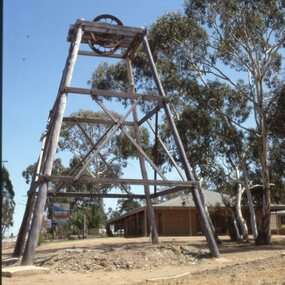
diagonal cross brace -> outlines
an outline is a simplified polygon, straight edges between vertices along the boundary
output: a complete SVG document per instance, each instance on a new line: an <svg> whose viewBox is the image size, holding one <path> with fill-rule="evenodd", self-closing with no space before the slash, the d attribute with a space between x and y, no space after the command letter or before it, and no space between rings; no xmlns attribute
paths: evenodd
<svg viewBox="0 0 285 285"><path fill-rule="evenodd" d="M86 169L92 162L98 154L100 151L113 135L121 126L122 124L127 118L136 106L141 99L142 96L141 96L136 100L135 100L131 107L124 116L121 120L117 121L115 125L114 125L106 136L102 141L97 147L96 149L89 158L86 162L85 164L76 176L74 180L76 181L80 178L82 174Z"/></svg>
<svg viewBox="0 0 285 285"><path fill-rule="evenodd" d="M142 148L129 134L125 129L124 126L120 126L121 131L122 131L131 142L137 149L140 153L149 163L157 172L161 177L163 180L167 180L167 179L160 170L155 164L152 160L145 152ZM95 98L96 101L106 113L115 123L116 121L116 119L112 114L102 102Z"/></svg>
<svg viewBox="0 0 285 285"><path fill-rule="evenodd" d="M157 138L163 148L171 161L176 169L178 173L183 181L186 181L186 179L181 169L178 165L169 151L167 147L164 143L160 137L159 135ZM153 131L154 134L155 132L155 131L152 125L151 124L150 120L147 120L147 123L152 131Z"/></svg>
<svg viewBox="0 0 285 285"><path fill-rule="evenodd" d="M84 135L86 139L92 147L92 149L93 151L96 147L96 145L95 145L90 137L78 121L76 119L76 123L77 125L80 129ZM99 152L98 154L100 158L107 168L110 173L114 176L116 176L115 172L114 171L107 161L105 159L103 155ZM124 185L120 185L121 190L127 192L125 193L131 194Z"/></svg>

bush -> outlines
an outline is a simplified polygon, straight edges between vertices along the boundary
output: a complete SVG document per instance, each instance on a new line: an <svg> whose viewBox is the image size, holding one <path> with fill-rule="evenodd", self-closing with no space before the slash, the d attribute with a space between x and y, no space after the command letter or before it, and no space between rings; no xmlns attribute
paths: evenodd
<svg viewBox="0 0 285 285"><path fill-rule="evenodd" d="M281 230L285 230L285 224L282 224L280 227Z"/></svg>
<svg viewBox="0 0 285 285"><path fill-rule="evenodd" d="M38 242L38 246L39 246L46 241L45 236L45 234L44 233L40 233L39 235Z"/></svg>
<svg viewBox="0 0 285 285"><path fill-rule="evenodd" d="M38 242L38 246L40 246L42 244L47 242L48 241L52 240L53 238L52 239L52 234L47 232L48 233L42 233L42 231L39 235Z"/></svg>

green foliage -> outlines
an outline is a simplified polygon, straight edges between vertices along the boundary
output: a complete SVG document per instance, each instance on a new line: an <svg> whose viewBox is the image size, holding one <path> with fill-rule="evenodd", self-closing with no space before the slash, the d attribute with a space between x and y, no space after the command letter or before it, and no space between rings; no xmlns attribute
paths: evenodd
<svg viewBox="0 0 285 285"><path fill-rule="evenodd" d="M53 238L52 233L48 232L40 232L38 240L38 246L39 246L53 240Z"/></svg>
<svg viewBox="0 0 285 285"><path fill-rule="evenodd" d="M67 152L71 153L68 167L63 165L61 159L56 159L53 166L52 175L69 175L77 169L85 155L90 151L99 138L105 134L109 127L103 124L97 124L93 125L82 124L78 125L73 123L64 122L62 126L59 142L59 151ZM80 199L56 198L56 202L70 203L71 217L71 226L72 230L77 232L83 229L84 222L88 228L99 228L104 227L106 218L104 211L103 202L102 198L84 198ZM121 151L118 147L117 141L121 139L121 135L117 135L110 139L100 151L98 158L94 160L89 167L88 172L84 175L91 175L97 177L118 177L122 174L122 170L126 165L126 161ZM74 184L64 184L60 185L53 183L49 183L49 191L77 192L98 193L106 193L113 186L107 185L101 185L93 184L87 185L72 183ZM74 118L86 118L106 120L110 120L109 116L102 112L94 112L86 110L81 110L78 112L69 115ZM23 174L28 184L32 179L36 164L27 167ZM52 205L54 198L49 197L46 205L47 215L50 219L52 216ZM112 115L118 120L122 117L113 111ZM128 192L128 187L122 187L124 191ZM147 134L144 135L147 141Z"/></svg>
<svg viewBox="0 0 285 285"><path fill-rule="evenodd" d="M39 246L44 243L45 243L46 239L45 240L45 235L42 233L39 234L38 242L38 246Z"/></svg>
<svg viewBox="0 0 285 285"><path fill-rule="evenodd" d="M129 198L130 199L118 199L117 204L116 210L112 210L112 208L109 208L108 215L109 219L112 218L114 218L130 212L137 208L141 207L141 204L137 201L133 199Z"/></svg>
<svg viewBox="0 0 285 285"><path fill-rule="evenodd" d="M127 83L128 85L126 66L121 62L117 64L109 64L105 62L106 63L99 64L95 71L93 72L92 77L92 79L87 83L94 89L109 90L120 91L122 92L127 91Z"/></svg>
<svg viewBox="0 0 285 285"><path fill-rule="evenodd" d="M15 207L14 197L15 195L12 183L9 176L9 173L5 167L2 167L2 197L2 210L1 231L3 237L5 233L14 223L13 218Z"/></svg>
<svg viewBox="0 0 285 285"><path fill-rule="evenodd" d="M118 136L116 141L117 145L116 153L117 153L122 156L122 158L126 159L131 158L138 158L139 153L138 152L137 148L133 145L127 137L122 135L123 136ZM141 128L141 145L145 152L149 155L151 155L151 151L149 133L147 129L145 128ZM135 139L135 132L134 128L129 129L129 133L133 139L134 137Z"/></svg>
<svg viewBox="0 0 285 285"><path fill-rule="evenodd" d="M31 165L30 165L22 172L22 176L25 178L25 182L28 184L30 183L35 169L36 167L36 163L35 163Z"/></svg>

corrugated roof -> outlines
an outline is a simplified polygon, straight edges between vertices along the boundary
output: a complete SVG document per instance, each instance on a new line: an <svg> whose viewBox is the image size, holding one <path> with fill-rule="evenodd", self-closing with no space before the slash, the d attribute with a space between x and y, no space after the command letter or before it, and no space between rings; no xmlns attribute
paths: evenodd
<svg viewBox="0 0 285 285"><path fill-rule="evenodd" d="M190 207L194 208L195 206L191 193L185 195L181 195L175 198L166 201L159 204L154 204L153 207L156 208L166 208L173 207L177 208L184 207ZM222 207L226 207L223 203L221 194L215 191L205 190L203 190L204 199L207 206L216 206L218 205ZM145 210L146 206L143 206L121 216L110 219L108 222L111 223L138 212ZM228 195L223 195L226 196Z"/></svg>
<svg viewBox="0 0 285 285"><path fill-rule="evenodd" d="M161 203L153 205L155 207L195 207L195 204L191 193L188 194L179 196ZM223 202L221 194L215 191L205 190L203 190L204 199L207 206L214 206L219 205L223 207L225 206Z"/></svg>

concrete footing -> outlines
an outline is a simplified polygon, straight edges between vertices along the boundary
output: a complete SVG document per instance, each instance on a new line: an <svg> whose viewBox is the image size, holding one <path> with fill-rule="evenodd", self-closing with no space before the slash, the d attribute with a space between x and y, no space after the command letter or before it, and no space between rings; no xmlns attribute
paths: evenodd
<svg viewBox="0 0 285 285"><path fill-rule="evenodd" d="M14 266L16 267L12 267L2 268L2 276L5 277L25 276L28 276L40 274L46 274L50 272L50 269L48 268L32 266Z"/></svg>

